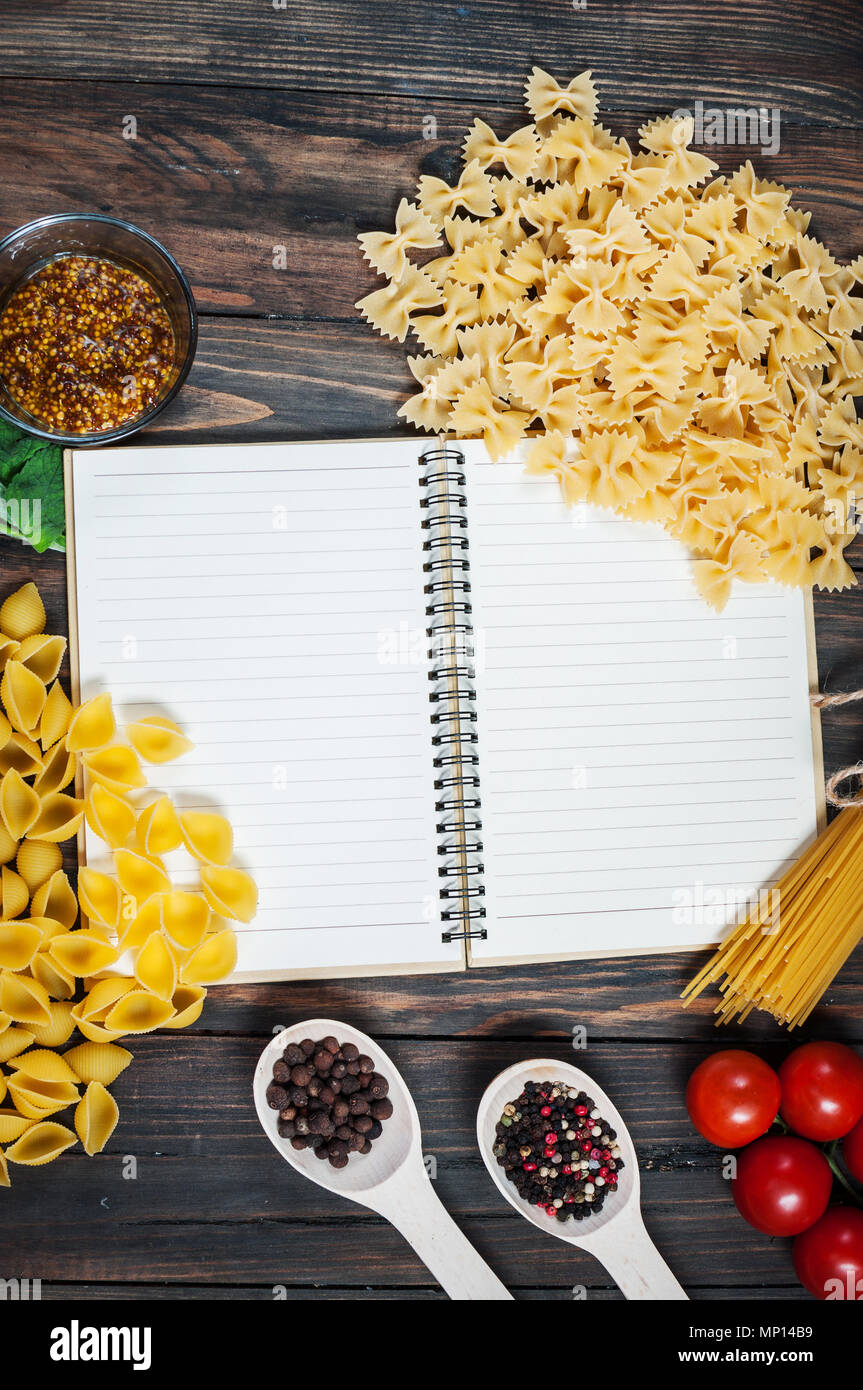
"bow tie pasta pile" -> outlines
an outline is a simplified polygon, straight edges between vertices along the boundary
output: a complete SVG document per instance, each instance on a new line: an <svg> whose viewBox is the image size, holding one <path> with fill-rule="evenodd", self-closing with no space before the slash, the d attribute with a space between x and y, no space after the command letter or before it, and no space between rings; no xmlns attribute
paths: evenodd
<svg viewBox="0 0 863 1390"><path fill-rule="evenodd" d="M258 904L255 884L245 872L230 865L234 837L226 818L210 812L179 812L167 796L145 796L147 781L140 763L166 763L193 747L170 720L150 717L125 726L125 741L119 737L110 697L102 694L74 709L57 678L66 647L65 638L45 635L45 608L34 584L26 584L0 606L0 1005L0 1185L9 1186L8 1162L37 1166L51 1161L80 1139L88 1155L102 1151L118 1120L117 1105L107 1089L132 1059L118 1040L162 1027L183 1028L198 1019L209 985L230 975L236 961L236 936L228 920L250 921ZM75 836L83 818L113 853L114 874L81 868L77 897L62 867L60 843ZM161 857L184 846L200 879L194 890L175 888ZM52 1118L74 1105L74 1130ZM73 795L78 772L85 774L86 800ZM89 926L78 926L79 902Z"/></svg>
<svg viewBox="0 0 863 1390"><path fill-rule="evenodd" d="M593 503L633 519L659 523L690 549L697 589L717 609L725 605L733 578L842 589L856 581L842 553L854 535L855 498L863 484L863 438L852 398L863 391L863 353L855 336L863 325L863 257L843 267L807 231L810 215L792 208L788 190L758 178L748 161L732 177L713 177L717 165L691 146L695 123L689 118L658 118L642 127L637 151L596 123L597 96L589 71L564 86L536 67L525 87L532 123L501 140L483 120L475 120L464 143L465 167L455 186L428 175L419 179L416 201L401 200L393 232L360 235L364 256L388 282L356 305L378 332L402 342L412 332L424 351L407 362L420 387L398 413L422 430L483 437L492 460L511 454L530 430L543 432L525 445L528 472L556 476L568 501ZM419 266L407 254L439 252Z"/></svg>

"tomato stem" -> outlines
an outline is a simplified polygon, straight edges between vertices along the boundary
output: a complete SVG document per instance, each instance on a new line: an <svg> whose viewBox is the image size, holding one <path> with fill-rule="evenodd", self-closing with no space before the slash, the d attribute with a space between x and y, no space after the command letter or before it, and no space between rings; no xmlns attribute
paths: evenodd
<svg viewBox="0 0 863 1390"><path fill-rule="evenodd" d="M835 1152L839 1141L835 1140L825 1149L825 1155L835 1177L850 1195L857 1206L863 1207L863 1196L853 1187L844 1174L836 1161Z"/></svg>

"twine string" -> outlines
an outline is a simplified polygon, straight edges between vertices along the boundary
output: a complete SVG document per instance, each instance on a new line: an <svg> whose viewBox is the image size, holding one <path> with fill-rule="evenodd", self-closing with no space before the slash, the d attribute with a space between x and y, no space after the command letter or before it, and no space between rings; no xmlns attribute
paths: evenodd
<svg viewBox="0 0 863 1390"><path fill-rule="evenodd" d="M827 781L825 791L827 801L836 808L863 807L863 761L836 771ZM863 688L851 692L829 695L818 693L810 696L813 707L824 710L863 700ZM860 779L857 789L843 794L838 791L842 784L853 779Z"/></svg>

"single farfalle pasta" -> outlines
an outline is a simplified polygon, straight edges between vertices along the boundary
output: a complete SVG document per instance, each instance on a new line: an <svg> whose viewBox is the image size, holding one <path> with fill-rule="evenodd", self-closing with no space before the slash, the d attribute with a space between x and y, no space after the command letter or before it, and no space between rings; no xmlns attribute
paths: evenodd
<svg viewBox="0 0 863 1390"><path fill-rule="evenodd" d="M664 528L690 551L695 588L715 609L725 605L736 582L842 589L857 581L843 554L854 535L863 477L863 433L854 402L863 391L861 261L842 266L811 232L809 216L792 207L789 190L760 177L750 161L727 177L695 142L695 121L680 112L645 122L635 147L597 123L597 93L589 71L565 83L535 67L525 87L532 123L503 134L477 118L465 136L463 173L452 183L427 175L418 181L417 206L440 235L434 258L403 235L391 255L371 262L389 281L358 304L377 330L403 341L412 333L424 352L407 360L418 387L398 413L422 431L482 438L491 459L526 457L529 473L558 478L567 501L588 503ZM793 485L766 495L761 484L772 478ZM548 449L536 448L529 435L552 440ZM366 246L385 234L363 233Z"/></svg>
<svg viewBox="0 0 863 1390"><path fill-rule="evenodd" d="M0 603L0 1085L0 1158L0 1186L9 1187L11 1167L47 1164L79 1140L88 1156L103 1152L118 1121L119 1109L108 1090L133 1059L119 1040L161 1028L184 1029L200 1018L209 985L227 977L237 964L237 937L222 917L246 921L255 910L257 893L250 876L232 866L233 835L229 822L215 811L178 813L170 797L158 791L142 798L148 782L141 763L168 763L194 747L176 723L160 715L136 719L120 730L109 694L100 692L76 710L58 678L67 642L46 632L45 608L35 586L28 583ZM97 846L90 865L79 869L77 895L63 867L63 843L73 838L85 818ZM415 211L398 219L402 256L439 241L424 214ZM185 886L190 869L200 875L200 891L175 885L161 857L178 849L186 854ZM382 255L387 265L399 265L399 249L392 241ZM440 295L437 286L414 297L426 307ZM73 1109L72 1128L53 1118Z"/></svg>

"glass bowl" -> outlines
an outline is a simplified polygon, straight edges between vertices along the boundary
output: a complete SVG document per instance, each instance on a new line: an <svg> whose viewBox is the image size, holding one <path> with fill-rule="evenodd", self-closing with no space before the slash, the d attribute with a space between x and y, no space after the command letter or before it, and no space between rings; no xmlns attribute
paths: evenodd
<svg viewBox="0 0 863 1390"><path fill-rule="evenodd" d="M60 444L81 446L101 444L122 439L151 423L178 393L191 368L197 345L197 313L189 282L171 255L151 236L127 222L97 214L61 214L42 218L21 227L0 242L0 309L18 286L40 269L63 255L100 256L140 275L155 289L173 325L174 357L171 372L159 398L139 414L112 428L92 433L65 433L52 430L16 401L0 376L0 417L32 435Z"/></svg>

